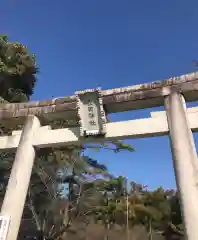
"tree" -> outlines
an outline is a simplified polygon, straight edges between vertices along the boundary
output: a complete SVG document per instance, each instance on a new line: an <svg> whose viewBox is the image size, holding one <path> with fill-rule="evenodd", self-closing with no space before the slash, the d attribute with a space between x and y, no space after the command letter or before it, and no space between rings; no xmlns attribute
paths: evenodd
<svg viewBox="0 0 198 240"><path fill-rule="evenodd" d="M21 102L28 101L30 96L33 94L33 90L35 86L36 80L35 74L39 71L36 65L35 56L29 53L28 48L23 45L19 43L15 42L9 42L7 35L0 35L0 81L1 85L0 94L1 98L9 102Z"/></svg>
<svg viewBox="0 0 198 240"><path fill-rule="evenodd" d="M82 188L81 190L82 181L85 181L86 176L82 177L83 174L90 176L94 174L93 163L92 167L87 160L79 155L76 148L70 148L68 149L52 151L50 155L48 152L46 155L42 152L37 162L40 166L38 164L34 167L36 175L32 175L31 185L29 190L30 194L28 198L27 204L30 208L34 217L37 228L37 231L42 232L43 236L50 238L57 239L67 231L70 226L74 216L76 215ZM60 184L68 183L69 189L68 193L61 188ZM96 172L99 173L99 163L94 163L97 167ZM59 156L63 154L63 159ZM35 178L39 179L36 181L33 179ZM78 188L73 186L77 184ZM68 173L72 168L72 172ZM100 168L103 169L104 165ZM51 155L51 160L49 159Z"/></svg>
<svg viewBox="0 0 198 240"><path fill-rule="evenodd" d="M152 231L155 230L160 230L163 224L163 222L166 222L170 214L170 206L168 201L167 200L168 195L166 191L161 187L153 191L147 191L149 190L144 191L144 195L143 199L145 208L146 206L144 217L144 223L149 233L149 239L153 240L152 239ZM159 224L160 222L160 226Z"/></svg>
<svg viewBox="0 0 198 240"><path fill-rule="evenodd" d="M85 195L85 185L88 183L95 185L95 179L108 179L112 177L108 172L106 167L90 157L83 154L84 146L80 147L72 146L71 147L58 150L48 149L41 150L38 155L33 170L34 174L32 176L31 183L27 200L27 204L35 220L37 232L42 232L45 237L56 239L70 230L70 226L75 222L77 218L86 218L86 214L81 211L83 205L83 209L85 209L85 205L84 201L89 190L88 188ZM63 191L60 187L61 183L63 185L68 184L68 191ZM45 222L47 218L49 222ZM101 149L101 146L97 146Z"/></svg>

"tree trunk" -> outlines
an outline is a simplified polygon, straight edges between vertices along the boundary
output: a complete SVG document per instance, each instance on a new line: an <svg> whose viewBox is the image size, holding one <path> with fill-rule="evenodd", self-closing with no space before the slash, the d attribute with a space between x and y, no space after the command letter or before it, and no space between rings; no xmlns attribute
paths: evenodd
<svg viewBox="0 0 198 240"><path fill-rule="evenodd" d="M108 240L109 238L109 234L110 224L108 223L106 224L105 225L105 231L104 240Z"/></svg>
<svg viewBox="0 0 198 240"><path fill-rule="evenodd" d="M65 207L65 217L63 222L64 226L67 226L70 221L70 212L69 212L71 208L71 203L73 199L72 196L73 198L73 180L71 181L70 179L68 186L69 193L68 196L68 205L66 209ZM68 234L66 231L62 234L62 238L65 239L67 238ZM72 170L72 178L73 176L72 180L73 179L75 175L74 168Z"/></svg>
<svg viewBox="0 0 198 240"><path fill-rule="evenodd" d="M152 240L153 239L152 228L152 221L149 217L148 223L149 227L149 231L148 240Z"/></svg>
<svg viewBox="0 0 198 240"><path fill-rule="evenodd" d="M37 236L37 240L45 240L45 238L44 234L42 230L40 230L39 232L38 230Z"/></svg>

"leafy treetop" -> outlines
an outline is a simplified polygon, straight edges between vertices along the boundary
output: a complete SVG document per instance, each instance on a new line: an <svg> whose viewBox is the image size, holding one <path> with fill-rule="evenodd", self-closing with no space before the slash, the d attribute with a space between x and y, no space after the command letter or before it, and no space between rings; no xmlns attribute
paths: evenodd
<svg viewBox="0 0 198 240"><path fill-rule="evenodd" d="M27 47L19 43L15 42L9 42L7 35L0 35L0 81L1 85L0 94L1 98L9 102L21 102L28 101L30 97L33 93L34 85L35 87L36 79L35 75L38 70L35 59L35 55L29 53Z"/></svg>

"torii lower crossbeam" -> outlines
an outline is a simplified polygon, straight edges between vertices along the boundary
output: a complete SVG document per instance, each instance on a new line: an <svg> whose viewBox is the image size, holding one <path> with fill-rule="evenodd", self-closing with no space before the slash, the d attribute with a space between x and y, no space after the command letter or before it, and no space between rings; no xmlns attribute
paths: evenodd
<svg viewBox="0 0 198 240"><path fill-rule="evenodd" d="M37 148L52 147L54 148L74 144L78 144L87 142L91 142L108 141L116 139L118 140L140 138L159 136L168 135L169 131L166 114L165 112L151 112L151 117L149 118L140 119L125 121L109 123L106 125L107 131L105 138L90 138L84 139L80 138L80 131L79 127L74 128L52 129L48 126L41 127L36 130L34 135L32 139L32 145ZM0 136L0 150L7 149L16 149L19 143L21 135L21 131L14 131L11 136ZM189 108L187 110L188 114L187 114L190 125L190 127L194 133L198 131L198 108Z"/></svg>

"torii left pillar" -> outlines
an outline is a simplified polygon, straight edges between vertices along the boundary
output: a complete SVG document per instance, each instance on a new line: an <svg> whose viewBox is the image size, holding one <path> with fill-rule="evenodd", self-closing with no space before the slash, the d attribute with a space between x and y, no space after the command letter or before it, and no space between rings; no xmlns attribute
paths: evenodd
<svg viewBox="0 0 198 240"><path fill-rule="evenodd" d="M12 169L3 203L1 210L1 216L10 216L10 223L6 240L16 240L18 235L20 225L24 207L29 184L33 166L35 157L35 150L32 144L33 137L35 132L40 126L40 122L38 118L34 116L28 116L22 133L18 148L17 149L15 158Z"/></svg>

